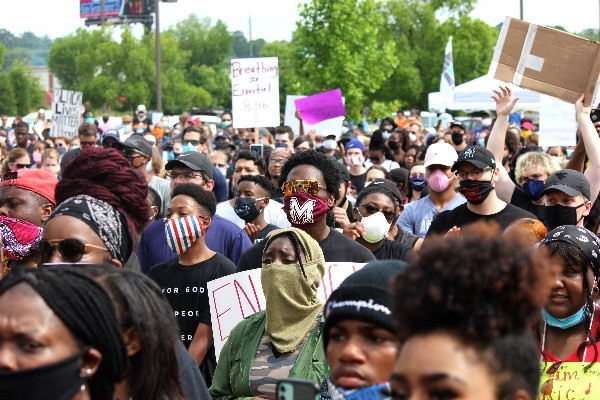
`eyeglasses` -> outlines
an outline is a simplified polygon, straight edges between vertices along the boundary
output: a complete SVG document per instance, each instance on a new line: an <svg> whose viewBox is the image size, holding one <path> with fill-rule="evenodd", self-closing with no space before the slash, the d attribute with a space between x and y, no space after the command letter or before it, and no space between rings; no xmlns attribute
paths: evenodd
<svg viewBox="0 0 600 400"><path fill-rule="evenodd" d="M367 204L361 204L357 206L363 209L366 216L369 216L378 212L382 212L387 221L387 222L391 223L394 219L396 217L396 213L393 211L386 211L382 210L375 206ZM358 212L362 219L363 218L364 218L363 214L361 213L359 208Z"/></svg>
<svg viewBox="0 0 600 400"><path fill-rule="evenodd" d="M203 176L201 172L197 172L191 171L189 172L167 172L165 175L166 178L170 178L171 180L175 180L179 178L185 179L188 180L199 178L203 178Z"/></svg>
<svg viewBox="0 0 600 400"><path fill-rule="evenodd" d="M545 396L550 396L552 395L553 385L554 378L552 376L551 378L547 380L541 385L540 390L541 394ZM547 374L551 376L553 375L559 370L562 365L562 361L558 361L558 362L553 363L546 371Z"/></svg>
<svg viewBox="0 0 600 400"><path fill-rule="evenodd" d="M283 165L285 163L286 159L284 158L282 159L269 159L269 165Z"/></svg>
<svg viewBox="0 0 600 400"><path fill-rule="evenodd" d="M194 146L198 146L200 143L200 141L198 140L183 140L182 143L184 145L190 144Z"/></svg>
<svg viewBox="0 0 600 400"><path fill-rule="evenodd" d="M487 167L488 168L480 169L475 169L469 172L462 171L458 171L454 174L458 177L457 178L461 180L465 180L469 178L475 180L479 179L486 171L490 171L494 169L493 168Z"/></svg>
<svg viewBox="0 0 600 400"><path fill-rule="evenodd" d="M289 196L297 192L297 190L302 189L307 193L312 195L316 195L322 189L327 189L321 185L315 180L293 180L291 181L286 181L282 186L282 190L285 196Z"/></svg>
<svg viewBox="0 0 600 400"><path fill-rule="evenodd" d="M67 239L62 239L48 240L42 239L39 246L42 262L43 263L48 262L54 253L54 248L57 247L60 254L64 259L70 262L79 262L85 253L85 248L88 247L106 251L110 250L107 248L85 243L78 239L69 238Z"/></svg>

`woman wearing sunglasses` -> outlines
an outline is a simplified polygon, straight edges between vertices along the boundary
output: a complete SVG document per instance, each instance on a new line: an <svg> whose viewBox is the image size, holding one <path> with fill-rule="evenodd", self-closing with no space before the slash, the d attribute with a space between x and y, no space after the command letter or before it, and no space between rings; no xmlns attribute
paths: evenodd
<svg viewBox="0 0 600 400"><path fill-rule="evenodd" d="M294 228L287 228L274 232L266 241L262 260L261 281L266 300L266 309L248 317L237 325L231 333L221 352L210 391L212 399L251 398L276 399L275 387L278 380L290 377L320 382L325 378L327 367L321 332L323 327L322 309L323 305L316 295L324 273L325 261L319 244L304 231Z"/></svg>
<svg viewBox="0 0 600 400"><path fill-rule="evenodd" d="M79 263L112 263L120 267L127 263L129 268L138 269L137 260L132 255L132 251L138 239L138 234L149 222L151 211L150 205L147 200L148 188L145 178L134 170L132 166L120 153L113 149L89 148L71 161L64 170L62 178L56 188L56 200L58 205L44 227L40 249L42 263L58 263L62 262Z"/></svg>
<svg viewBox="0 0 600 400"><path fill-rule="evenodd" d="M3 160L2 165L0 169L0 174L4 175L3 174L7 172L13 172L19 169L29 168L31 161L30 157L28 153L25 149L15 148L8 153L7 157Z"/></svg>
<svg viewBox="0 0 600 400"><path fill-rule="evenodd" d="M549 250L552 255L558 256L562 264L562 272L555 278L550 295L542 312L543 320L540 325L538 331L542 355L542 375L540 391L540 398L556 398L567 396L571 398L594 398L599 396L600 388L596 388L599 368L597 362L600 358L599 346L600 336L600 319L596 302L599 298L598 282L600 277L600 240L590 231L584 228L569 225L556 228L549 232L540 244ZM566 380L564 376L571 376L577 378Z"/></svg>

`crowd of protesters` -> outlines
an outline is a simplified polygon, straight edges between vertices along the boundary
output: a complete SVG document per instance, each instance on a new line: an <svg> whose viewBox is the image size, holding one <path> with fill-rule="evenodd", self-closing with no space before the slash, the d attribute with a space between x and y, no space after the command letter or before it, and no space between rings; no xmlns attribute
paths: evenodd
<svg viewBox="0 0 600 400"><path fill-rule="evenodd" d="M321 399L519 399L600 398L596 385L600 362L600 239L600 123L593 124L582 96L573 107L578 126L576 147L539 147L535 124L524 118L515 123L513 109L518 102L507 87L492 92L496 114L486 113L482 128L470 133L458 121L429 130L423 127L417 110L382 120L375 130L345 121L339 132L329 135L306 129L298 112L299 132L285 125L257 130L232 128L235 115L225 111L215 126L185 112L173 126L167 117L153 122L143 104L115 130L107 114L99 121L86 111L76 137L51 137L41 109L37 126L17 120L10 127L2 117L1 142L0 223L2 278L0 282L0 399L277 399L277 383L290 377L310 381ZM266 305L234 327L219 354L215 351L207 283L234 273L259 269ZM323 302L318 295L329 262L359 265Z"/></svg>

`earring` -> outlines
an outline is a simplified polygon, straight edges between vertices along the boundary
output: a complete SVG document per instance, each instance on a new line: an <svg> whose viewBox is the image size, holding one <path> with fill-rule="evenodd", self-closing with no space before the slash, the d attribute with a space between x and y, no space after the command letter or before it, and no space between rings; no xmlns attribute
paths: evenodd
<svg viewBox="0 0 600 400"><path fill-rule="evenodd" d="M592 295L598 295L600 292L600 288L599 290L598 286L594 286L592 290Z"/></svg>

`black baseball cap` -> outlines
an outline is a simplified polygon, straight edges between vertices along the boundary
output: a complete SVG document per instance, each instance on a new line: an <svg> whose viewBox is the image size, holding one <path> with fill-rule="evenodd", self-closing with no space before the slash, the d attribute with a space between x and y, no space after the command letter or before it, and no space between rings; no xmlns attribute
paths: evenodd
<svg viewBox="0 0 600 400"><path fill-rule="evenodd" d="M402 196L399 191L396 184L392 181L387 179L379 178L372 181L367 188L379 186L381 186L385 188L391 192L398 200L400 205L403 205L403 201Z"/></svg>
<svg viewBox="0 0 600 400"><path fill-rule="evenodd" d="M554 173L547 178L545 182L543 194L550 190L558 190L572 197L581 194L589 200L591 198L589 181L587 179L582 173L571 169L564 169Z"/></svg>
<svg viewBox="0 0 600 400"><path fill-rule="evenodd" d="M496 162L494 156L490 151L483 147L479 146L471 146L466 148L458 154L458 158L456 162L452 165L451 171L456 171L459 163L464 162L468 162L474 165L478 168L484 169L489 167L495 169L496 167Z"/></svg>
<svg viewBox="0 0 600 400"><path fill-rule="evenodd" d="M450 130L455 127L457 127L464 131L465 133L466 131L466 130L463 125L458 123L452 122L449 127Z"/></svg>
<svg viewBox="0 0 600 400"><path fill-rule="evenodd" d="M214 167L210 160L204 153L200 153L195 151L189 151L181 154L177 159L171 160L165 165L165 170L170 170L178 164L180 164L187 168L197 171L202 171L207 175L209 179L213 179L214 175Z"/></svg>
<svg viewBox="0 0 600 400"><path fill-rule="evenodd" d="M138 134L134 134L128 138L125 142L121 142L114 144L117 149L125 147L137 150L141 152L148 157L152 159L152 148L153 144L145 139L144 137Z"/></svg>
<svg viewBox="0 0 600 400"><path fill-rule="evenodd" d="M351 179L349 172L345 166L344 166L340 163L336 162L336 167L338 167L338 169L344 182L349 182Z"/></svg>

